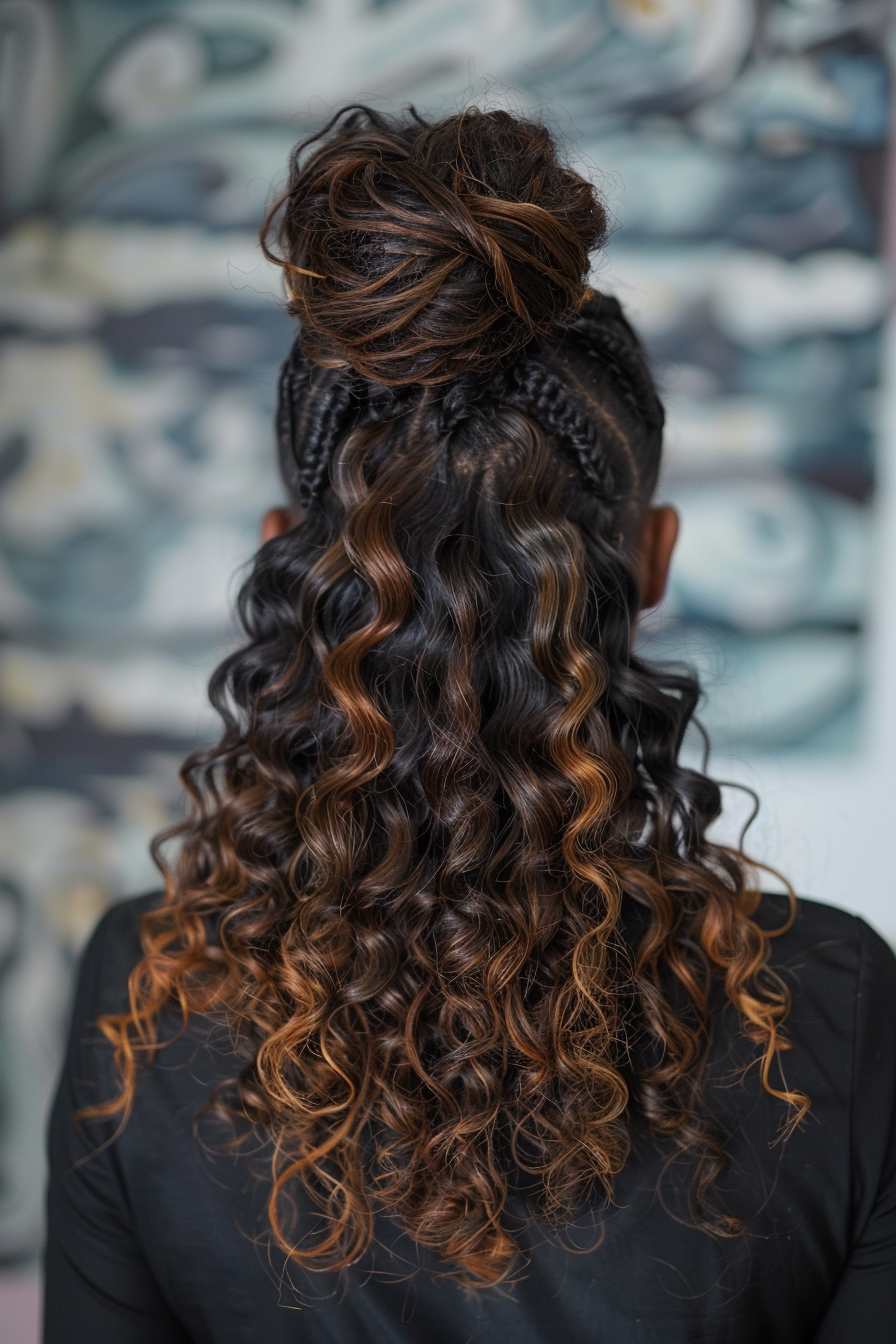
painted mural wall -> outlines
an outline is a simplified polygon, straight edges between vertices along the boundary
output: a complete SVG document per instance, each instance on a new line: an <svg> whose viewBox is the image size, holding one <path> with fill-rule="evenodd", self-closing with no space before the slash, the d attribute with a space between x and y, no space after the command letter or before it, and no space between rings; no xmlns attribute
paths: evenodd
<svg viewBox="0 0 896 1344"><path fill-rule="evenodd" d="M74 956L107 903L156 884L146 844L178 806L177 767L187 750L216 729L203 697L206 677L233 637L229 609L240 569L253 555L260 512L278 500L271 423L275 370L291 339L278 279L256 249L257 223L294 142L340 102L358 99L448 112L472 100L543 116L605 193L617 225L606 257L597 258L594 283L619 294L646 336L669 409L668 464L662 492L681 506L685 524L669 601L643 634L654 655L685 656L702 670L708 691L703 721L716 745L741 752L851 753L860 735L881 335L891 292L880 254L884 155L889 115L888 2L832 0L268 0L0 0L0 168L4 193L0 270L0 1262L29 1257L41 1240L42 1122L56 1066Z"/></svg>

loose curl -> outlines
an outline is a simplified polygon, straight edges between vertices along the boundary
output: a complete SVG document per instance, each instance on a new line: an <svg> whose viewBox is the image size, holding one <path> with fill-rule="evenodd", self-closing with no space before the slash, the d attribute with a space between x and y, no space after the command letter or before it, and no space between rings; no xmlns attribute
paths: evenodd
<svg viewBox="0 0 896 1344"><path fill-rule="evenodd" d="M122 1094L90 1113L129 1116L143 1060L156 1057L164 1009L223 1017L246 1059L215 1105L273 1137L270 1225L279 1247L308 1268L348 1266L369 1246L376 1212L390 1213L469 1285L492 1285L511 1274L519 1248L501 1213L519 1171L536 1178L538 1216L558 1227L593 1195L609 1196L628 1153L629 1112L638 1108L659 1140L694 1161L691 1214L712 1233L735 1236L743 1225L712 1200L726 1145L700 1086L715 1015L732 1004L754 1049L764 1089L782 1102L782 1133L798 1123L809 1101L772 1081L789 995L767 964L768 935L752 917L758 904L741 855L706 839L721 806L719 786L677 759L699 695L694 677L655 670L631 651L637 610L636 525L657 478L662 415L640 348L616 303L581 289L588 251L601 236L602 213L591 188L557 163L545 131L501 114L467 114L430 127L415 114L397 124L353 108L329 125L307 163L296 155L279 237L302 334L281 379L281 462L288 485L310 505L303 521L261 547L238 602L247 641L214 672L209 694L225 725L219 742L191 754L182 770L191 815L153 842L167 897L142 920L143 957L131 975L129 1011L100 1019L121 1071ZM293 1243L296 1186L325 1218L319 1238Z"/></svg>

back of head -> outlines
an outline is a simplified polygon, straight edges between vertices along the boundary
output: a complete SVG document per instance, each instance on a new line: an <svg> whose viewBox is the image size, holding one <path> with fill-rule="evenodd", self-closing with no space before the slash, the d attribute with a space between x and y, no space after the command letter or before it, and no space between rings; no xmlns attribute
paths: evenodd
<svg viewBox="0 0 896 1344"><path fill-rule="evenodd" d="M592 251L604 241L607 217L592 184L562 164L547 129L500 112L467 111L431 125L415 113L394 121L358 106L344 111L294 152L288 188L271 210L262 235L267 252L285 271L290 310L299 320L299 335L281 378L279 419L281 468L290 492L300 504L314 500L332 475L334 449L355 427L390 426L389 455L394 459L412 423L415 447L452 437L451 457L483 465L487 440L496 445L502 436L483 430L488 417L515 408L546 430L592 494L624 514L628 532L656 482L663 414L638 341L616 302L587 288ZM273 252L266 241L276 232L278 247Z"/></svg>
<svg viewBox="0 0 896 1344"><path fill-rule="evenodd" d="M769 1060L787 995L761 974L765 936L751 920L742 859L705 839L720 804L717 786L676 759L698 693L694 680L649 669L633 652L638 524L657 478L663 414L640 346L617 303L586 288L591 251L604 240L605 215L592 186L562 163L546 129L501 112L470 111L435 123L350 107L294 153L288 187L267 221L300 331L281 375L278 426L283 477L304 518L261 548L239 602L248 640L214 674L211 694L226 723L220 742L189 759L183 771L194 813L177 829L182 851L166 872L168 902L148 919L135 1015L106 1021L123 1046L175 994L192 1010L223 1009L254 1050L221 1105L278 1135L270 1213L276 1239L306 1265L349 1264L369 1241L371 1208L394 1214L472 1283L492 1283L510 1272L517 1245L500 1217L509 1186L522 1169L537 1178L540 1216L559 1223L596 1187L607 1193L627 1154L627 1111L638 1105L658 1134L694 1158L697 1220L718 1231L737 1230L708 1196L724 1154L700 1102L699 1072L710 1035L707 985L717 976ZM329 1221L319 1243L292 1247L285 1210L296 1178ZM633 1073L631 1044L648 1043Z"/></svg>

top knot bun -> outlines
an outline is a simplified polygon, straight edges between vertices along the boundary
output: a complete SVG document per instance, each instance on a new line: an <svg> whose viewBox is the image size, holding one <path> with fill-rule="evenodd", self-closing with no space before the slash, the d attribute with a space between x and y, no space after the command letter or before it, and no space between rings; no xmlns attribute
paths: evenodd
<svg viewBox="0 0 896 1344"><path fill-rule="evenodd" d="M605 239L606 215L592 184L561 164L547 128L503 112L472 109L430 125L411 108L406 121L391 119L361 105L340 110L320 133L301 143L291 155L289 187L268 213L261 236L266 254L285 269L290 311L300 320L304 353L321 365L350 367L365 378L390 386L445 384L467 373L484 373L508 359L537 336L547 336L574 313L583 299L590 252ZM266 241L275 223L280 254L271 253Z"/></svg>

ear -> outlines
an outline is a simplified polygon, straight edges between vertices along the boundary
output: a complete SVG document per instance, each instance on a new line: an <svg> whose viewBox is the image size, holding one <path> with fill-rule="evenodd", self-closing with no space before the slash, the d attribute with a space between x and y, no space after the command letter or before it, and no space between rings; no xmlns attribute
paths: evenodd
<svg viewBox="0 0 896 1344"><path fill-rule="evenodd" d="M301 517L296 509L289 507L277 507L267 511L261 520L260 531L261 544L264 544L294 527L301 521Z"/></svg>
<svg viewBox="0 0 896 1344"><path fill-rule="evenodd" d="M646 510L642 526L640 552L640 570L641 610L656 606L663 598L666 588L671 559L679 530L679 515L672 506L664 505Z"/></svg>

